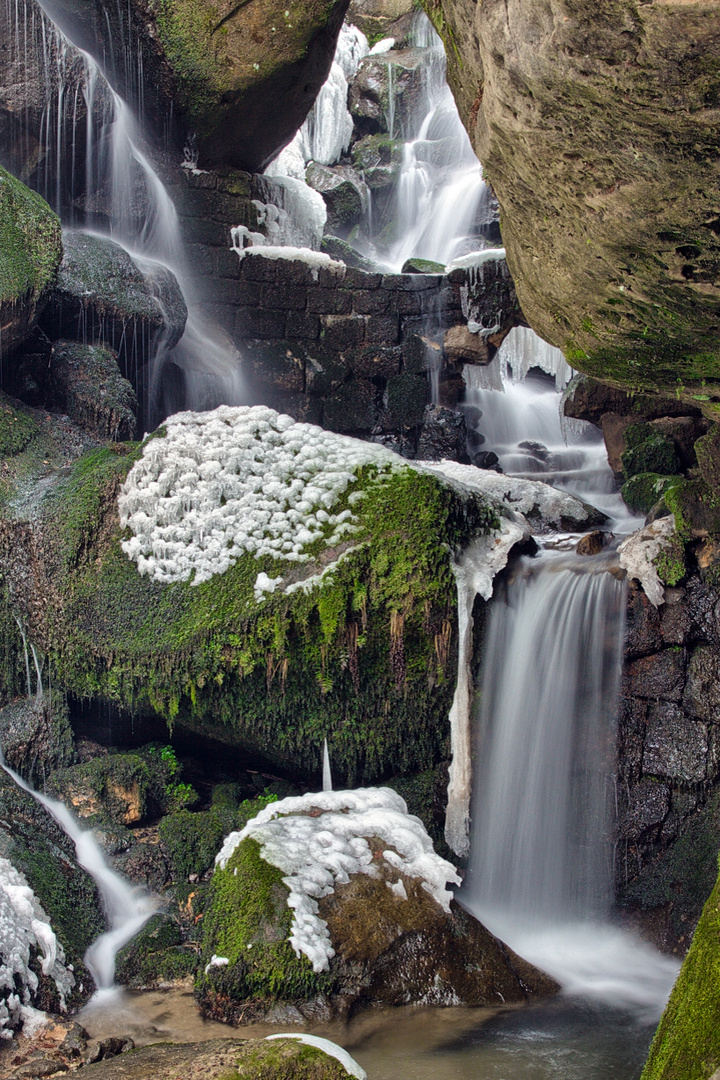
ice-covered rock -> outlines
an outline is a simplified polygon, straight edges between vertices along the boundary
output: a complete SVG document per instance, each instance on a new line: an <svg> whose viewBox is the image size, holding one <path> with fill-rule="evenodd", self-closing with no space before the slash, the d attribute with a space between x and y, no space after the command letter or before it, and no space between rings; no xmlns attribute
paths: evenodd
<svg viewBox="0 0 720 1080"><path fill-rule="evenodd" d="M655 520L644 528L625 539L618 547L620 566L626 570L629 577L634 578L640 582L646 595L652 604L657 607L664 603L665 598L664 587L657 570L656 563L658 556L671 545L676 532L674 515L670 515Z"/></svg>

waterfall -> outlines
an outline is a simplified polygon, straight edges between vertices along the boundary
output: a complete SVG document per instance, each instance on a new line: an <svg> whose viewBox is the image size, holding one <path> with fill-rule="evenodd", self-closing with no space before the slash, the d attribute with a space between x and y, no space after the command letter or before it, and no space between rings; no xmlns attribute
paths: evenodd
<svg viewBox="0 0 720 1080"><path fill-rule="evenodd" d="M187 263L176 208L143 147L142 133L129 105L117 94L94 58L71 41L54 21L54 9L48 0L38 0L38 9L24 1L13 9L16 30L13 45L20 64L32 50L32 42L40 40L45 98L42 119L42 166L35 184L66 224L109 235L136 260L161 264L176 276L189 310L184 336L173 350L167 351L160 340L150 364L148 426L154 426L165 416L168 405L163 398L163 376L168 364L177 365L184 377L184 408L203 409L223 404L241 404L245 399L240 358L228 335L208 319L195 299L192 273Z"/></svg>
<svg viewBox="0 0 720 1080"><path fill-rule="evenodd" d="M92 877L98 888L110 928L95 940L88 949L84 959L99 992L110 992L114 985L115 961L118 951L134 937L157 908L156 900L142 889L134 887L109 867L91 830L83 830L64 804L36 791L5 763L0 750L0 765L15 783L45 808L75 845L77 861Z"/></svg>
<svg viewBox="0 0 720 1080"><path fill-rule="evenodd" d="M332 777L329 753L327 740L325 737L323 745L323 772L322 791L332 791L333 789Z"/></svg>
<svg viewBox="0 0 720 1080"><path fill-rule="evenodd" d="M609 923L612 894L612 808L609 788L614 764L615 714L621 667L626 585L613 574L613 555L589 557L546 552L536 559L523 558L503 594L493 601L485 646L472 818L472 848L469 873L460 898L466 907L520 954L557 978L566 990L616 1003L661 1009L675 976L678 965Z"/></svg>

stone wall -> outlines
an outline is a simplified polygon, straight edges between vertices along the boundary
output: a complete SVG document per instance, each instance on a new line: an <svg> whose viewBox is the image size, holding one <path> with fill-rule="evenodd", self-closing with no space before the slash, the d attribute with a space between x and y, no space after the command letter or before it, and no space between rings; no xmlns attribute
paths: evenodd
<svg viewBox="0 0 720 1080"><path fill-rule="evenodd" d="M315 270L301 261L273 260L257 254L240 257L230 246L230 229L238 225L260 232L257 204L279 194L268 190L267 178L240 173L186 173L174 191L198 295L206 311L228 332L240 350L251 399L335 431L382 439L409 457L415 454L428 403L428 371L438 371L440 404L453 407L462 387L460 369L462 362L491 359L506 333L523 320L505 260L489 261L480 270L458 269L447 275L374 273L341 265ZM485 329L475 337L475 349L442 348L447 330L466 326L469 316ZM478 338L484 340L488 348L477 349Z"/></svg>
<svg viewBox="0 0 720 1080"><path fill-rule="evenodd" d="M682 953L689 944L692 931L717 874L717 839L720 816L720 591L693 575L680 587L666 589L666 602L656 610L635 582L631 582L628 600L624 671L619 724L617 785L618 831L615 866L617 885L623 907L661 947Z"/></svg>

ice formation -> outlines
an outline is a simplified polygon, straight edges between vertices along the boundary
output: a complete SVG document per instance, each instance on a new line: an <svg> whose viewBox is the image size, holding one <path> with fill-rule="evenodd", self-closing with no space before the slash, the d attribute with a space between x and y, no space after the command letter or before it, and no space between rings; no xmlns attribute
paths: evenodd
<svg viewBox="0 0 720 1080"><path fill-rule="evenodd" d="M48 917L38 901L24 876L5 857L0 860L0 1039L10 1039L14 1030L26 1024L35 1025L39 1014L30 1004L39 984L37 975L30 967L31 949L35 949L41 958L41 972L54 980L59 996L61 1009L65 1010L67 997L75 983L73 973L65 964L64 952L53 931Z"/></svg>
<svg viewBox="0 0 720 1080"><path fill-rule="evenodd" d="M421 880L423 887L446 912L453 896L447 887L448 883L460 884L460 879L454 867L434 852L432 842L420 820L408 813L404 800L390 788L367 788L345 791L329 791L288 798L268 805L240 831L229 834L215 860L218 867L224 870L241 840L250 837L259 844L263 859L281 870L290 893L287 903L294 913L289 939L297 955L306 954L316 972L326 970L334 953L326 924L319 916L317 900L333 892L337 885L347 883L352 875L361 873L378 879L380 872L367 839L375 836L388 848L383 851L384 860L400 874Z"/></svg>
<svg viewBox="0 0 720 1080"><path fill-rule="evenodd" d="M503 510L513 510L525 516L538 517L544 522L559 526L562 519L575 521L579 527L585 527L590 509L578 499L543 482L508 476L484 469L447 460L437 462L426 462L416 463L423 468L457 483L465 488L483 495Z"/></svg>
<svg viewBox="0 0 720 1080"><path fill-rule="evenodd" d="M620 566L626 570L629 577L634 578L640 582L650 602L656 607L665 602L664 588L655 565L658 555L671 544L676 531L674 515L670 515L656 520L644 528L632 534L619 545L618 550Z"/></svg>
<svg viewBox="0 0 720 1080"><path fill-rule="evenodd" d="M461 856L468 855L470 847L470 802L472 786L472 724L473 680L471 668L473 653L473 606L477 594L487 601L492 593L494 577L507 563L511 548L529 534L526 523L514 517L500 517L500 527L496 532L473 540L453 565L458 595L458 668L455 691L449 717L451 736L451 757L445 827L445 838L452 851Z"/></svg>
<svg viewBox="0 0 720 1080"><path fill-rule="evenodd" d="M395 45L395 38L391 37L382 39L375 44L369 51L369 55L373 56L382 55L392 50Z"/></svg>
<svg viewBox="0 0 720 1080"><path fill-rule="evenodd" d="M487 263L497 261L506 257L506 252L505 248L489 248L472 252L454 259L445 266L445 273L447 274L456 269L470 269L471 271L476 271ZM476 282L471 273L471 283L475 284Z"/></svg>
<svg viewBox="0 0 720 1080"><path fill-rule="evenodd" d="M213 967L223 967L229 965L229 960L230 959L213 954L210 961L206 965L204 971L205 975Z"/></svg>
<svg viewBox="0 0 720 1080"><path fill-rule="evenodd" d="M355 499L342 509L336 505L355 479L358 467L373 464L382 472L406 465L402 458L379 446L326 431L316 426L297 422L265 406L220 407L208 413L179 413L165 421L166 437L146 440L140 460L131 469L118 500L121 525L130 529L133 536L121 543L124 551L137 565L139 572L165 583L191 579L195 585L225 571L245 553L298 563L311 559L307 548L318 540L332 547L356 531ZM262 595L271 579L255 581Z"/></svg>
<svg viewBox="0 0 720 1080"><path fill-rule="evenodd" d="M312 1046L322 1050L329 1056L339 1061L343 1066L348 1074L356 1080L367 1080L367 1074L345 1049L330 1040L305 1033L280 1033L267 1036L265 1041L293 1038L306 1045Z"/></svg>
<svg viewBox="0 0 720 1080"><path fill-rule="evenodd" d="M334 271L340 276L344 276L346 269L345 263L332 259L330 255L307 248L300 248L288 246L270 246L260 245L253 242L251 238L259 234L249 233L245 227L239 226L231 230L232 249L242 258L249 255L257 255L273 261L281 260L302 262L310 267L316 281L319 269L329 269ZM251 241L250 246L245 246L245 241L248 237Z"/></svg>

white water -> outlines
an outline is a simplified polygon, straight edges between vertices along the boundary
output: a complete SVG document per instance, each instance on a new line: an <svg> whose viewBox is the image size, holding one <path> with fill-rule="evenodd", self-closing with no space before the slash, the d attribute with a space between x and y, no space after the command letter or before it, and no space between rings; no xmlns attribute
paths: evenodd
<svg viewBox="0 0 720 1080"><path fill-rule="evenodd" d="M106 998L114 989L115 962L118 951L134 937L157 908L157 901L143 889L133 886L109 867L91 830L83 830L64 804L36 791L5 763L0 752L0 765L20 787L40 803L51 815L75 845L78 863L89 873L97 885L102 901L109 928L91 944L84 959L97 987L96 998Z"/></svg>
<svg viewBox="0 0 720 1080"><path fill-rule="evenodd" d="M613 870L611 775L614 767L615 713L621 665L626 586L612 574L613 555L590 557L546 552L536 559L523 558L505 593L494 600L485 646L476 749L477 758L470 867L460 900L487 926L523 956L555 977L569 994L597 999L615 1005L662 1010L679 965L610 923Z"/></svg>
<svg viewBox="0 0 720 1080"><path fill-rule="evenodd" d="M550 346L529 329L518 327L511 331L492 362L486 366L466 365L462 373L467 387L463 406L468 426L470 452L496 452L502 472L548 483L581 499L607 515L610 527L615 534L624 534L640 528L643 520L629 511L618 493L601 432L592 424L566 419L561 415L560 391L573 375L560 351Z"/></svg>
<svg viewBox="0 0 720 1080"><path fill-rule="evenodd" d="M333 790L331 767L327 739L324 739L323 748L323 772L322 789L324 792Z"/></svg>
<svg viewBox="0 0 720 1080"><path fill-rule="evenodd" d="M187 263L175 206L143 147L143 138L131 109L115 91L95 59L68 39L55 20L54 4L38 0L45 17L37 28L35 10L20 4L14 12L16 30L12 44L20 61L38 31L44 47L45 105L43 115L43 170L39 185L42 193L69 225L106 233L137 259L162 264L177 277L189 311L184 337L171 352L159 341L149 374L150 401L146 421L152 427L164 417L163 385L168 364L173 363L182 373L182 401L172 400L173 408L209 408L221 404L241 404L245 399L240 356L227 335L204 314L195 300L191 270ZM83 142L86 150L81 163L79 147Z"/></svg>

